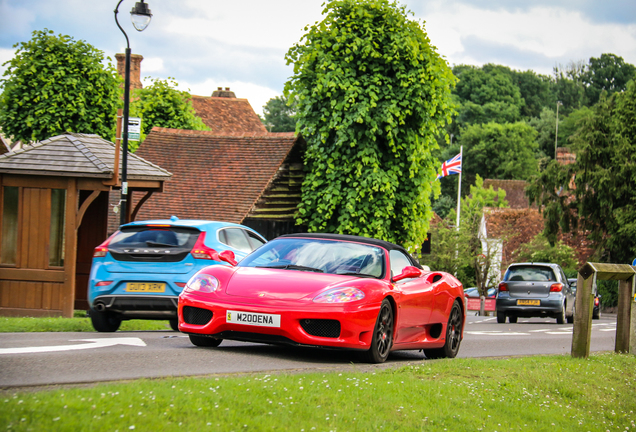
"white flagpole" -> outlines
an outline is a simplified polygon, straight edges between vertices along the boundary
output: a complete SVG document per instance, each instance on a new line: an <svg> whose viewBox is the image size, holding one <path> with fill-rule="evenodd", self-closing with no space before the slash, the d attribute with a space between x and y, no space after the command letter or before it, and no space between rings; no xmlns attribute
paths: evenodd
<svg viewBox="0 0 636 432"><path fill-rule="evenodd" d="M457 209L456 225L456 229L459 230L460 222L460 214L461 192L461 179L462 175L461 170L459 174L458 188ZM460 149L460 157L462 170L463 172L463 146L461 146Z"/></svg>

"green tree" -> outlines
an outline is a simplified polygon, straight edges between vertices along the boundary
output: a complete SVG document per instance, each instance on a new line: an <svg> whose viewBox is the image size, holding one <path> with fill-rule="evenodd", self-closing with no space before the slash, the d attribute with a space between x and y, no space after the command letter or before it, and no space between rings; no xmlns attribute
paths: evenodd
<svg viewBox="0 0 636 432"><path fill-rule="evenodd" d="M384 0L333 0L326 3L324 20L307 28L302 40L288 51L286 61L294 64L294 74L286 84L285 95L298 99L297 114L298 129L308 143L305 158L307 172L302 189L302 200L298 210L298 222L308 225L309 230L364 235L397 242L413 248L425 241L431 216L431 194L439 192L439 183L435 181L439 164L430 152L437 147L436 137L450 119L453 111L450 94L455 79L445 60L438 55L420 24L408 18L406 8Z"/></svg>
<svg viewBox="0 0 636 432"><path fill-rule="evenodd" d="M532 118L539 117L544 108L555 106L556 101L555 96L551 90L552 83L549 76L538 74L531 70L525 71L512 71L512 78L515 85L519 88L521 96L525 103L521 108L521 115L526 118Z"/></svg>
<svg viewBox="0 0 636 432"><path fill-rule="evenodd" d="M178 83L171 78L166 80L153 79L151 85L141 89L135 89L130 103L130 116L142 117L142 140L151 131L153 126L179 129L194 130L209 130L203 122L196 114L192 104L191 96L188 92L177 90ZM139 144L135 142L130 142L130 150L134 152L138 148Z"/></svg>
<svg viewBox="0 0 636 432"><path fill-rule="evenodd" d="M471 183L476 175L491 179L526 179L537 172L537 162L535 157L538 147L536 140L537 132L530 126L523 122L507 124L490 123L481 125L471 125L466 128L458 141L458 145L463 145L464 149L463 166L463 172L466 176L466 181Z"/></svg>
<svg viewBox="0 0 636 432"><path fill-rule="evenodd" d="M264 120L262 118L263 123L270 132L295 132L296 128L295 111L296 102L289 103L288 99L284 96L278 96L270 99L263 107Z"/></svg>
<svg viewBox="0 0 636 432"><path fill-rule="evenodd" d="M557 101L561 102L563 106L560 109L560 113L566 115L573 111L586 105L585 89L585 85L583 81L583 76L586 66L583 61L572 62L565 66L561 65L554 68L552 92L555 94ZM556 110L556 101L554 108Z"/></svg>
<svg viewBox="0 0 636 432"><path fill-rule="evenodd" d="M589 104L594 104L598 102L601 92L605 91L609 94L624 91L628 82L636 76L636 68L634 65L624 62L623 58L610 53L606 53L597 58L591 57L586 70L582 75L582 80L587 86L585 90L586 97Z"/></svg>
<svg viewBox="0 0 636 432"><path fill-rule="evenodd" d="M32 40L14 45L17 49L14 58L5 63L7 67L0 82L3 91L0 97L0 125L5 133L13 139L25 142L42 140L67 131L82 133L94 133L104 137L109 137L116 121L116 111L119 100L119 79L111 63L104 67L104 53L84 41L75 41L72 37L63 35L55 36L53 31L46 29L42 31L34 31Z"/></svg>
<svg viewBox="0 0 636 432"><path fill-rule="evenodd" d="M457 123L458 127L474 124L480 124L492 122L503 123L514 122L520 120L521 107L525 106L519 89L512 80L512 70L504 66L489 64L481 67L462 65L453 67L453 72L460 79L453 94L458 95L461 105L458 110Z"/></svg>
<svg viewBox="0 0 636 432"><path fill-rule="evenodd" d="M566 232L577 228L587 233L596 246L594 259L620 263L631 262L636 254L636 162L632 155L636 154L636 85L633 81L628 84L625 92L606 97L602 96L598 104L593 107L593 114L583 120L572 141L578 159L575 164L560 166L554 162L532 180L527 192L530 199L544 209L544 232L551 244L555 243L559 229Z"/></svg>
<svg viewBox="0 0 636 432"><path fill-rule="evenodd" d="M513 254L516 262L547 262L559 264L564 270L572 271L577 269L578 263L574 249L560 241L552 245L544 235L540 233L529 242L521 245Z"/></svg>
<svg viewBox="0 0 636 432"><path fill-rule="evenodd" d="M551 159L555 159L555 144L556 122L556 114L551 108L544 107L539 116L529 120L528 124L534 128L537 132L537 143L539 151L543 154L542 156L547 157ZM565 146L565 141L561 141L561 146ZM561 129L561 121L559 126Z"/></svg>

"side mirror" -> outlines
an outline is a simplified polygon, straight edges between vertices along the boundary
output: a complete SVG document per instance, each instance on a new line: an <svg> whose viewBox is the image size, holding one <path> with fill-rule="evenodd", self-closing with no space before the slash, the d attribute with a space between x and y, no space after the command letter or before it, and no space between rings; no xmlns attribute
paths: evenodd
<svg viewBox="0 0 636 432"><path fill-rule="evenodd" d="M393 282L396 282L404 279L411 278L415 278L421 276L422 272L419 268L412 266L408 266L404 268L402 273L392 278Z"/></svg>
<svg viewBox="0 0 636 432"><path fill-rule="evenodd" d="M226 250L221 252L218 254L220 260L228 263L232 265L232 266L236 266L238 262L237 262L235 258L235 254L231 251L230 250Z"/></svg>

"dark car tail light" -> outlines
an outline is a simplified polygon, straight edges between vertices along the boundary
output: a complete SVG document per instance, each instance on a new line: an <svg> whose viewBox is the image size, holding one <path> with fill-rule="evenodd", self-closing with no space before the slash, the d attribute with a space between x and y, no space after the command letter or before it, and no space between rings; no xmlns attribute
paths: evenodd
<svg viewBox="0 0 636 432"><path fill-rule="evenodd" d="M197 259L205 259L219 261L218 253L213 249L206 246L205 247L204 240L207 232L201 232L191 252L192 256Z"/></svg>
<svg viewBox="0 0 636 432"><path fill-rule="evenodd" d="M600 302L598 297L595 297L594 301L594 305L595 307L600 305Z"/></svg>
<svg viewBox="0 0 636 432"><path fill-rule="evenodd" d="M105 257L108 252L108 246L110 241L113 237L119 233L117 230L114 234L109 237L101 244L94 249L94 252L93 257Z"/></svg>
<svg viewBox="0 0 636 432"><path fill-rule="evenodd" d="M507 284L508 283L502 282L499 285L499 292L509 291Z"/></svg>
<svg viewBox="0 0 636 432"><path fill-rule="evenodd" d="M554 283L556 284L552 284L550 288L550 292L561 292L563 288L563 284L559 283Z"/></svg>

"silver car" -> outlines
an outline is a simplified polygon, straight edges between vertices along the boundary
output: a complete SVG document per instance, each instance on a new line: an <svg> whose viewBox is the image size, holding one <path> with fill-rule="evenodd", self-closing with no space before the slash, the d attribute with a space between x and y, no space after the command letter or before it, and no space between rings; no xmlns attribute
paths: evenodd
<svg viewBox="0 0 636 432"><path fill-rule="evenodd" d="M556 318L558 324L573 323L575 310L574 311L575 296L566 276L559 265L548 263L516 263L509 266L504 276L503 281L499 284L496 302L497 322L504 323L507 316L510 323L516 323L518 317L551 317Z"/></svg>

